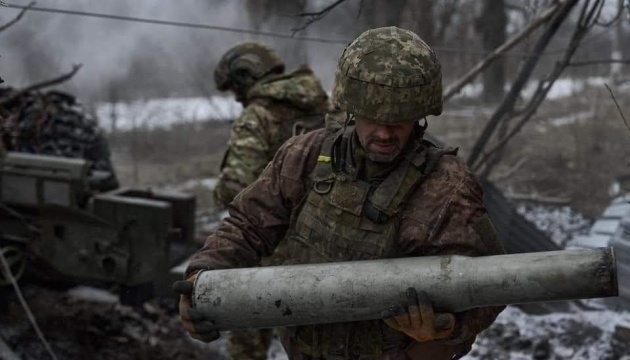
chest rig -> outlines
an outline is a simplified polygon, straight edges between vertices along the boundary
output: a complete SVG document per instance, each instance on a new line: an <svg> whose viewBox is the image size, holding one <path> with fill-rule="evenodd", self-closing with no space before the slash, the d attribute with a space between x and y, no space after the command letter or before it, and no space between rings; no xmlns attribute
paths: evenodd
<svg viewBox="0 0 630 360"><path fill-rule="evenodd" d="M391 258L400 256L395 240L397 236L402 211L410 195L436 165L444 152L425 140L417 140L406 148L402 159L382 181L372 183L359 179L357 165L353 164L351 146L354 126L327 132L316 166L309 176L310 190L303 201L301 208L294 219L288 239L290 263L318 263ZM315 358L323 357L329 359L341 358L348 359L357 359L362 355L377 355L404 347L410 342L407 336L390 328L381 320L306 326L287 329L293 342L303 352Z"/></svg>

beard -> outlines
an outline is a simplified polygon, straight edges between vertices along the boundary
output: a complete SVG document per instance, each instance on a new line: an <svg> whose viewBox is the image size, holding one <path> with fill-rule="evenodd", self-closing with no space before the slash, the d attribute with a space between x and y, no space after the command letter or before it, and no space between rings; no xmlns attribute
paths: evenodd
<svg viewBox="0 0 630 360"><path fill-rule="evenodd" d="M401 153L401 149L400 142L395 138L384 140L373 137L368 138L366 149L366 154L369 159L374 162L379 163L390 163L394 161ZM370 151L370 145L377 144L383 146L393 146L391 152L386 154L382 153L374 152Z"/></svg>

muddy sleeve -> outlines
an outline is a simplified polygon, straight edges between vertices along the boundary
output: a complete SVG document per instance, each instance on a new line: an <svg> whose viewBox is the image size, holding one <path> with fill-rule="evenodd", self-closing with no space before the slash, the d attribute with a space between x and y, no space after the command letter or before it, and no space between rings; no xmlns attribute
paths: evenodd
<svg viewBox="0 0 630 360"><path fill-rule="evenodd" d="M216 203L226 208L237 194L250 184L254 182L261 173L273 155L272 150L273 146L269 126L273 123L270 113L258 105L252 104L244 109L241 115L237 118L232 126L227 150L222 161L219 178L214 190L214 196Z"/></svg>
<svg viewBox="0 0 630 360"><path fill-rule="evenodd" d="M406 221L407 225L402 228L402 246L408 256L419 255L446 255L455 254L467 256L480 256L506 253L489 219L482 198L482 189L476 177L458 161L446 160L448 164L441 169L443 181L429 181L428 188L424 191L425 201L418 211L432 215L424 218L432 219L426 223L415 223L409 227L410 221ZM449 341L454 344L473 341L477 334L492 324L504 306L476 308L456 314L457 326L454 337Z"/></svg>
<svg viewBox="0 0 630 360"><path fill-rule="evenodd" d="M200 269L219 269L257 266L262 256L269 256L286 233L290 224L291 214L305 196L305 179L315 165L319 149L323 139L322 132L314 132L290 139L279 149L274 158L264 170L260 177L235 197L228 207L229 215L206 241L204 245L192 258L186 273L188 275Z"/></svg>

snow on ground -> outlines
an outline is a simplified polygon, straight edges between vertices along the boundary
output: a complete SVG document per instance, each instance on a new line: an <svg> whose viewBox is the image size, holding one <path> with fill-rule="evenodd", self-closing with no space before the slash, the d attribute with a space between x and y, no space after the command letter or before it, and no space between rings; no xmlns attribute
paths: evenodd
<svg viewBox="0 0 630 360"><path fill-rule="evenodd" d="M576 302L567 307L567 312L557 312L540 315L528 314L517 306L508 306L499 316L494 324L479 336L470 353L462 359L469 360L488 360L492 359L513 360L536 359L621 359L626 355L630 360L630 338L618 339L620 333L628 332L630 328L630 309L619 308L619 303L610 299L594 299ZM517 205L517 211L547 234L559 245L564 246L569 239L588 232L591 222L567 206L552 206L530 204Z"/></svg>
<svg viewBox="0 0 630 360"><path fill-rule="evenodd" d="M620 327L630 329L630 312L616 312L608 310L585 310L580 312L566 313L555 313L543 315L531 315L524 312L515 306L508 306L499 316L494 324L479 336L470 353L462 359L471 360L501 359L506 360L544 359L582 359L586 360L617 359L630 355L627 339L621 336L624 332Z"/></svg>
<svg viewBox="0 0 630 360"><path fill-rule="evenodd" d="M587 233L592 222L568 206L549 206L527 203L517 205L517 212L522 215L544 232L557 244L564 247L568 241L578 235L582 235Z"/></svg>
<svg viewBox="0 0 630 360"><path fill-rule="evenodd" d="M145 128L168 127L174 124L211 120L232 120L242 111L242 106L231 97L221 96L214 96L210 98L199 97L195 98L170 98L135 101L131 103L98 103L94 108L101 127L106 131L111 131L114 127L118 130L129 130L135 128Z"/></svg>
<svg viewBox="0 0 630 360"><path fill-rule="evenodd" d="M549 100L556 100L572 96L584 90L588 86L605 88L604 84L610 82L610 79L602 77L590 77L585 79L561 78L556 80L548 93L547 98ZM529 82L523 90L521 95L526 98L531 97L539 84L536 82Z"/></svg>
<svg viewBox="0 0 630 360"><path fill-rule="evenodd" d="M576 113L561 117L551 119L548 121L552 126L557 127L578 123L578 124L582 124L590 120L594 119L596 115L596 111L585 111ZM546 131L546 126L539 125L537 128L539 131L544 132Z"/></svg>
<svg viewBox="0 0 630 360"><path fill-rule="evenodd" d="M556 80L548 93L547 98L549 100L556 100L572 96L582 91L588 86L605 88L603 84L610 83L610 79L603 77L590 77L585 79L561 78ZM480 97L483 91L483 85L480 83L471 83L464 86L462 89L454 98L475 98ZM532 96L538 86L538 82L530 81L522 91L521 96L528 98ZM626 90L630 85L629 83L621 86L618 90ZM506 85L505 91L509 91L510 89L509 85Z"/></svg>
<svg viewBox="0 0 630 360"><path fill-rule="evenodd" d="M184 98L170 98L141 100L128 103L97 103L94 108L101 127L106 131L112 131L114 122L117 130L127 130L135 128L145 128L168 127L174 124L210 120L232 120L242 111L242 106L230 96L213 96L209 98L202 97ZM592 77L585 79L576 79L564 78L556 80L549 92L547 98L551 100L560 99L571 96L582 91L588 86L603 87L609 80L603 77ZM492 113L492 109L479 106L461 108L460 110L447 108L446 114L469 117L476 116L481 112L487 115ZM463 87L454 98L478 98L484 89L481 83L472 83ZM530 82L523 91L522 95L529 98L537 86L537 82ZM630 83L626 83L613 90L618 91L625 91L630 89ZM574 119L566 119L563 121L577 121Z"/></svg>

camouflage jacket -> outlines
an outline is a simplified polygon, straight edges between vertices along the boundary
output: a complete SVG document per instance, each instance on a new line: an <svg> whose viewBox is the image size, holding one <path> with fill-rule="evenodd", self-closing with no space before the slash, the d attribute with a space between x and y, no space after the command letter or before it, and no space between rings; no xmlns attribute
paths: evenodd
<svg viewBox="0 0 630 360"><path fill-rule="evenodd" d="M235 121L232 127L228 147L223 160L219 180L214 191L215 202L225 208L240 191L256 180L281 145L294 134L294 130L308 130L323 127L325 114L329 107L328 97L320 82L310 69L303 68L292 73L267 77L255 84L247 95L247 103L242 113Z"/></svg>
<svg viewBox="0 0 630 360"><path fill-rule="evenodd" d="M284 237L300 209L309 188L308 176L313 171L325 137L326 130L318 130L291 139L283 145L258 179L237 197L229 206L230 215L206 241L203 247L192 258L187 271L187 275L202 269L216 269L258 266L262 256L269 256ZM489 241L479 236L478 224L483 224L487 214L482 201L482 189L477 179L459 158L453 155L444 155L431 173L412 193L402 212L396 243L400 256L422 256L456 254L474 256L497 254L504 252L500 243ZM501 306L475 309L458 314L460 327L454 345L469 347L478 333L490 325L502 309Z"/></svg>

